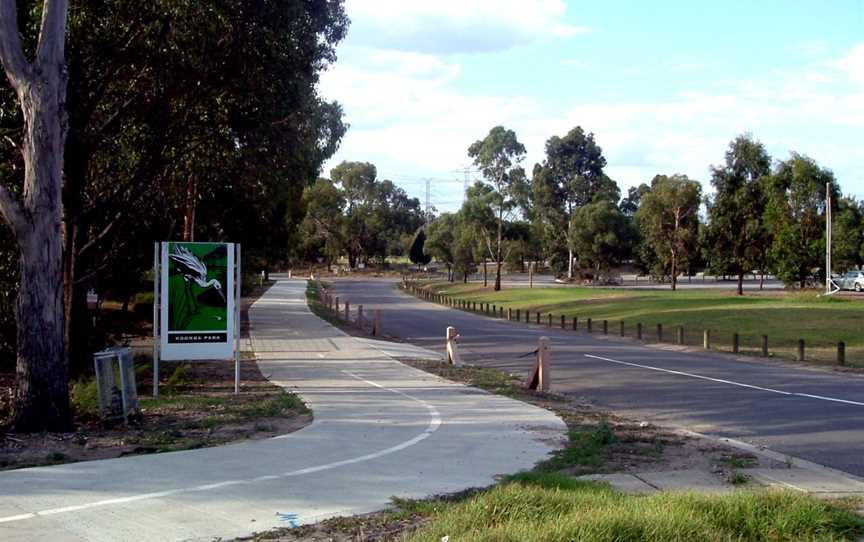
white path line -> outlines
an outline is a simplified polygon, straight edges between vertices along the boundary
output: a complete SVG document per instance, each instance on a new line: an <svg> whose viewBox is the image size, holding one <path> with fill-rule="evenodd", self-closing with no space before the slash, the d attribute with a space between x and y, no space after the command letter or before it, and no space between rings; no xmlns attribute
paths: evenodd
<svg viewBox="0 0 864 542"><path fill-rule="evenodd" d="M849 400L795 392L790 392L721 379L690 373L629 362L588 354L584 354L586 357L623 365L683 376L746 388L788 396L794 396L853 405L858 406L864 406L864 403Z"/></svg>
<svg viewBox="0 0 864 542"><path fill-rule="evenodd" d="M425 407L429 413L429 421L425 430L414 437L398 444L375 452L352 458L274 475L261 476L245 480L228 480L191 487L174 489L103 500L9 516L0 517L0 524L26 520L42 517L151 499L173 496L186 493L210 491L228 486L242 485L258 482L269 481L314 473L372 460L395 453L415 445L431 436L443 423L439 411L432 405L407 393L365 379L353 373L342 370L344 374L377 388L403 396Z"/></svg>

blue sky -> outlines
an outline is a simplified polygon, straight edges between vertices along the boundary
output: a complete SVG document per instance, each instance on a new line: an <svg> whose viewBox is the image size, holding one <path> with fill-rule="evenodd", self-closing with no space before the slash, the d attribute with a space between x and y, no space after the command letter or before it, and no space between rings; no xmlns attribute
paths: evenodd
<svg viewBox="0 0 864 542"><path fill-rule="evenodd" d="M844 193L864 198L864 0L712 2L634 1L581 2L554 0L348 0L345 4L353 25L338 51L339 61L322 76L321 90L325 97L342 102L351 127L337 155L325 166L324 175L341 160L369 161L377 165L380 178L389 178L423 201L426 178L432 178L432 203L440 210L454 210L460 203L468 146L498 124L514 130L527 148L526 171L543 159L544 140L579 126L594 133L608 161L607 172L623 190L660 174L684 173L703 182L709 192L709 166L720 163L729 140L747 131L765 144L774 159L785 159L793 150L810 156L834 171Z"/></svg>

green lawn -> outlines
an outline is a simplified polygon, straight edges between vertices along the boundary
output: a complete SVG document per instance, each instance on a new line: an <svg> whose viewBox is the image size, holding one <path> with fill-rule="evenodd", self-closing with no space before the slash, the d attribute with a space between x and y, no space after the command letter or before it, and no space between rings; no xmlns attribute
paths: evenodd
<svg viewBox="0 0 864 542"><path fill-rule="evenodd" d="M850 503L827 503L806 495L791 492L743 491L727 495L705 495L669 492L648 496L625 495L600 484L579 481L557 474L526 473L512 477L509 481L461 502L400 502L400 506L408 510L414 509L431 518L427 525L408 538L410 542L469 541L572 541L715 541L856 540L864 531L864 520L855 514Z"/></svg>
<svg viewBox="0 0 864 542"><path fill-rule="evenodd" d="M471 301L489 303L523 311L530 310L534 322L534 313L553 314L557 326L562 313L570 320L576 315L583 323L588 317L595 321L594 330L599 331L602 319L609 320L609 334L618 333L619 321L624 320L627 335L634 335L637 322L643 323L645 340L655 340L657 323L664 325L664 341L673 341L676 326L684 326L686 344L701 345L703 329L711 330L712 342L717 348L727 350L731 347L732 333L740 333L741 353L755 353L760 349L762 335L768 335L771 355L794 358L798 339L804 339L807 346L807 358L819 361L834 361L836 354L836 344L843 340L847 346L847 363L864 366L864 301L846 298L821 298L811 292L782 292L737 296L732 292L712 290L640 290L585 288L508 288L498 292L473 284L438 283L428 286L435 291Z"/></svg>

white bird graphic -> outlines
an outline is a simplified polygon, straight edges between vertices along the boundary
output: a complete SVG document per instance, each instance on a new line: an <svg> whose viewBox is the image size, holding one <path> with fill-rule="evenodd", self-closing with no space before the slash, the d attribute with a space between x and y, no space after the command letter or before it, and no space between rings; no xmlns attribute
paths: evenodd
<svg viewBox="0 0 864 542"><path fill-rule="evenodd" d="M189 250L179 245L175 245L174 253L169 254L169 258L174 261L188 288L192 287L189 282L193 281L200 287L206 289L211 288L215 288L224 301L226 299L220 282L216 279L207 280L207 268L205 264ZM187 293L196 309L192 312L197 312L197 304L194 296L189 288Z"/></svg>

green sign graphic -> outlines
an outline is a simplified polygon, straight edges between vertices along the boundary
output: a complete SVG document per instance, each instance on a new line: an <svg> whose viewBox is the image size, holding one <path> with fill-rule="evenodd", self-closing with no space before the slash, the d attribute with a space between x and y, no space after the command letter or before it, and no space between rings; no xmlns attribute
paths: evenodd
<svg viewBox="0 0 864 542"><path fill-rule="evenodd" d="M228 283L228 248L226 244L216 243L168 243L168 331L181 332L228 332L228 319L227 296L232 294L226 291ZM200 342L211 342L209 339Z"/></svg>

